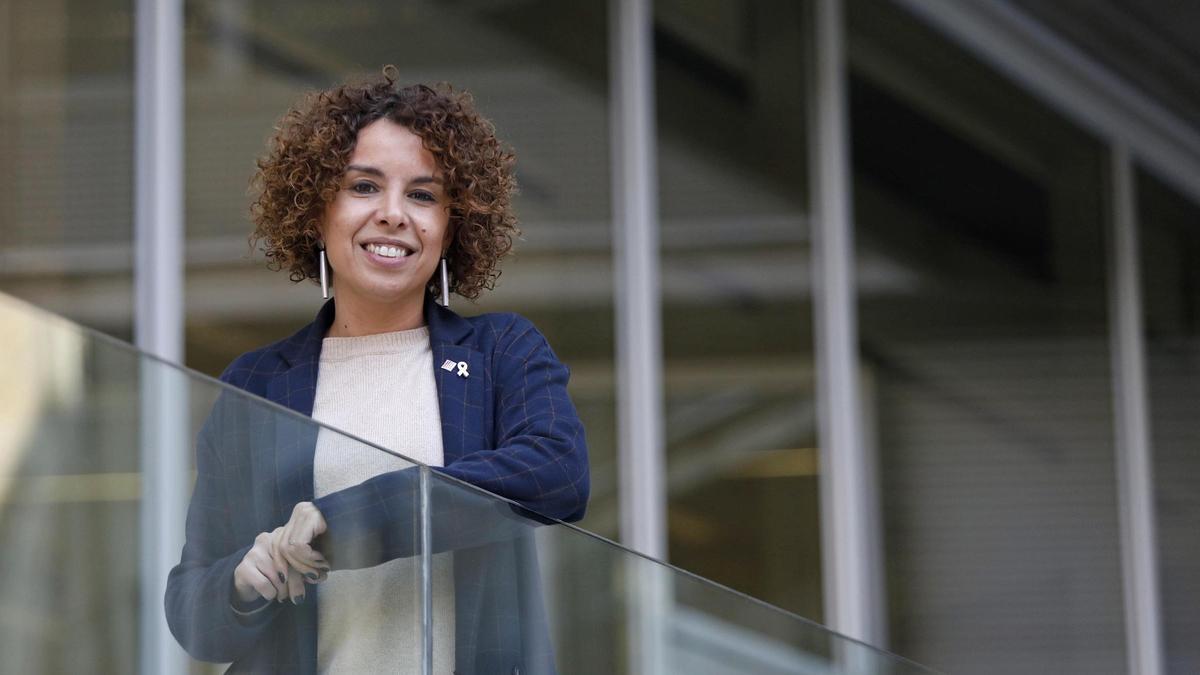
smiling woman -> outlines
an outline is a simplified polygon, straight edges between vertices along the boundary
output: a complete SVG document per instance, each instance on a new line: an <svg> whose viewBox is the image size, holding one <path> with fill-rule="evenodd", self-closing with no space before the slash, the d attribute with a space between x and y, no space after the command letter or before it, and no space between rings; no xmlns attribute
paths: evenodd
<svg viewBox="0 0 1200 675"><path fill-rule="evenodd" d="M468 94L418 85L398 88L391 68L380 78L312 94L284 117L257 169L253 240L261 244L273 269L288 269L292 281L331 278L333 295L313 321L289 338L243 355L226 368L221 380L521 504L530 511L566 521L582 518L590 491L584 431L567 392L568 371L529 321L508 313L463 318L431 300L443 287L471 300L491 286L518 230L511 209L513 155L501 146L490 123L475 111ZM395 593L417 570L413 546L395 543L412 529L415 481L411 463L322 428L311 441L269 438L231 448L222 432L222 404L218 402L197 443L197 482L188 516L185 549L167 584L167 616L174 635L196 659L233 663L236 672L417 672L422 630L417 594ZM517 581L531 542L489 534L484 540L438 540L432 564L434 672L554 672L537 585ZM239 469L256 463L245 452L266 454L267 477ZM308 588L321 584L320 601Z"/></svg>
<svg viewBox="0 0 1200 675"><path fill-rule="evenodd" d="M449 228L450 208L433 154L423 147L421 138L407 128L384 118L361 129L340 189L328 209L320 231L321 244L327 253L334 291L340 302L329 337L345 337L416 328L422 325L423 295L439 261L444 258L451 241Z"/></svg>
<svg viewBox="0 0 1200 675"><path fill-rule="evenodd" d="M510 201L517 186L513 174L514 155L497 140L493 125L475 110L470 95L444 87L436 89L424 85L396 86L394 68L387 67L383 78L360 84L350 84L311 94L281 120L267 155L259 160L255 182L257 197L251 209L255 225L252 241L260 243L273 269L287 269L292 280L319 279L318 253L328 210L334 208L343 189L362 194L381 190L380 182L387 167L366 162L366 152L377 158L397 149L405 156L389 168L424 171L407 177L428 196L412 199L440 198L439 204L448 216L450 291L472 300L494 285L499 261L511 250L513 238L519 234ZM402 142L405 134L369 130L377 122L389 122L408 134L409 147L377 145Z"/></svg>

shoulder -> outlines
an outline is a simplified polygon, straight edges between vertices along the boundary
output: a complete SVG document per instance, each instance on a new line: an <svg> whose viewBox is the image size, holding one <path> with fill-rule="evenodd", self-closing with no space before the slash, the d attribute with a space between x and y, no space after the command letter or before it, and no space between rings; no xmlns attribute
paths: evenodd
<svg viewBox="0 0 1200 675"><path fill-rule="evenodd" d="M294 335L242 354L229 364L219 377L221 381L247 391L260 395L265 395L266 386L270 378L286 369L285 363L281 356L284 349L296 336Z"/></svg>
<svg viewBox="0 0 1200 675"><path fill-rule="evenodd" d="M529 319L514 313L489 313L465 318L473 327L472 338L477 349L498 355L525 352L532 350L549 348L545 338Z"/></svg>
<svg viewBox="0 0 1200 675"><path fill-rule="evenodd" d="M472 335L473 347L486 355L488 366L498 386L526 388L532 383L566 383L570 370L556 355L543 335L528 318L512 313L483 314L469 319L474 328Z"/></svg>

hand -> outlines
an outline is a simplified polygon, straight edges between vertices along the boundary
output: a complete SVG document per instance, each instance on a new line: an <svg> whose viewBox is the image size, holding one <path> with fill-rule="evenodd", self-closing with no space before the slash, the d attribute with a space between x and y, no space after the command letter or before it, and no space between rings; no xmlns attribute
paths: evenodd
<svg viewBox="0 0 1200 675"><path fill-rule="evenodd" d="M259 597L269 600L282 601L289 598L295 603L302 601L305 595L303 580L299 574L291 573L286 564L280 565L271 554L271 542L276 535L283 531L282 526L271 533L260 533L255 539L254 544L234 570L235 591L242 602L249 602Z"/></svg>
<svg viewBox="0 0 1200 675"><path fill-rule="evenodd" d="M324 581L331 567L321 553L312 548L311 544L318 536L326 531L326 523L320 511L310 502L300 502L294 507L291 517L285 525L271 534L271 556L276 566L290 567L302 574L310 584Z"/></svg>

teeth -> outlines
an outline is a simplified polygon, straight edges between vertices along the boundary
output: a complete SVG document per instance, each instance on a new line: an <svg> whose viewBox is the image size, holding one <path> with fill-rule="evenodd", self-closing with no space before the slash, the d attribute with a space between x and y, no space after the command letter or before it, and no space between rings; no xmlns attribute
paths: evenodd
<svg viewBox="0 0 1200 675"><path fill-rule="evenodd" d="M379 245L372 243L367 245L367 250L383 257L395 258L400 257L406 257L411 254L408 249L400 247L383 245Z"/></svg>

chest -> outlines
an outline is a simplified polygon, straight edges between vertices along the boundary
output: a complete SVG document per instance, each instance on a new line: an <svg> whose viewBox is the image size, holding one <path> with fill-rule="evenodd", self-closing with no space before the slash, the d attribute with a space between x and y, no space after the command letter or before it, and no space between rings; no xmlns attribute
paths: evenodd
<svg viewBox="0 0 1200 675"><path fill-rule="evenodd" d="M430 362L421 370L432 380L435 395L422 397L425 407L418 411L410 410L393 400L381 389L368 387L372 393L362 395L385 399L368 407L384 411L371 413L374 419L396 424L396 434L418 433L412 429L399 430L420 417L420 427L433 420L435 429L440 432L441 462L433 462L436 447L425 457L410 455L396 438L382 439L378 444L433 465L449 466L473 453L497 448L495 412L497 397L503 394L495 388L491 365L483 353L469 346L433 344ZM253 493L272 502L267 509L255 509L260 513L269 509L276 520L289 513L296 503L315 499L314 484L317 452L322 430L310 421L276 412L268 424L257 425L253 469L242 477L254 484ZM318 415L318 393L324 386L317 358L274 376L267 387L267 398L317 420L354 433L355 421L344 427ZM398 421L402 416L409 421L402 424Z"/></svg>

